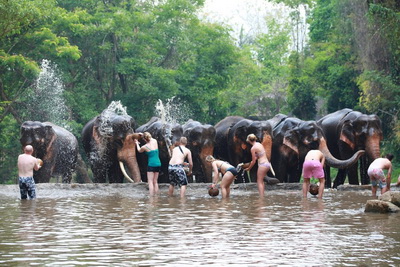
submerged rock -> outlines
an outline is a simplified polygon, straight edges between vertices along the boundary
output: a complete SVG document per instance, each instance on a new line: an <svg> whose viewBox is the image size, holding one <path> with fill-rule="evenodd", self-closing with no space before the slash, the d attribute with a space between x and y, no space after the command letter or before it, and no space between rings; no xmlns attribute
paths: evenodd
<svg viewBox="0 0 400 267"><path fill-rule="evenodd" d="M368 212L385 213L396 213L400 211L400 208L394 204L390 202L386 201L378 200L373 199L375 200L369 200L367 201L366 206L364 212Z"/></svg>

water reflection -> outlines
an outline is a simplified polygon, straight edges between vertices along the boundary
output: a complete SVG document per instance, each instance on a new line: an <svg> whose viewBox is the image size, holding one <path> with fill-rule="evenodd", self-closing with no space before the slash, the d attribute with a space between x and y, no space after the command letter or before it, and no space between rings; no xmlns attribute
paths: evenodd
<svg viewBox="0 0 400 267"><path fill-rule="evenodd" d="M190 265L235 266L321 266L398 265L400 261L400 236L398 232L399 214L365 214L363 210L366 200L372 198L364 192L326 192L322 201L316 198L302 199L300 191L270 191L261 200L257 193L234 191L230 199L210 198L205 190L189 190L187 198L182 199L178 196L169 197L165 195L149 197L146 192L132 195L132 189L121 188L117 190L100 188L87 191L80 189L65 191L58 188L56 192L40 190L41 197L33 201L23 201L0 195L0 237L0 265L52 265L72 266L81 265L110 266L186 266Z"/></svg>

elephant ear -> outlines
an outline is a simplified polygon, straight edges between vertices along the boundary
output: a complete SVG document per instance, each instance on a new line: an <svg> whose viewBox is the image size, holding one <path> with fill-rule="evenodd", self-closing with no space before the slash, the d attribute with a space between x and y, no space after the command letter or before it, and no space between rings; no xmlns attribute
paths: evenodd
<svg viewBox="0 0 400 267"><path fill-rule="evenodd" d="M340 138L338 139L348 144L353 150L355 147L355 137L354 133L353 126L352 122L349 120L347 120L343 122L340 132Z"/></svg>
<svg viewBox="0 0 400 267"><path fill-rule="evenodd" d="M299 154L298 148L299 142L299 137L300 139L299 133L299 129L300 128L296 127L292 129L286 132L286 133L283 140L283 144L289 147L290 148L298 154Z"/></svg>

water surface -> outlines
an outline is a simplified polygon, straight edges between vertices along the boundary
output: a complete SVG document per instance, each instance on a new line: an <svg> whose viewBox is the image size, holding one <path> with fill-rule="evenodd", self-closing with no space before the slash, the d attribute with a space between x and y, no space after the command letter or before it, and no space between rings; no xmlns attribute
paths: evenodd
<svg viewBox="0 0 400 267"><path fill-rule="evenodd" d="M188 266L208 265L213 266L348 266L372 265L395 266L400 264L400 214L379 214L363 213L366 201L372 198L369 191L326 191L323 201L313 197L302 199L300 190L268 190L264 199L260 199L254 186L233 190L231 198L226 200L209 197L205 186L190 186L185 199L166 196L167 187L162 187L161 196L150 198L144 185L139 186L121 185L110 186L96 185L81 186L48 184L38 186L38 199L31 201L20 201L17 186L0 186L0 265L9 266Z"/></svg>

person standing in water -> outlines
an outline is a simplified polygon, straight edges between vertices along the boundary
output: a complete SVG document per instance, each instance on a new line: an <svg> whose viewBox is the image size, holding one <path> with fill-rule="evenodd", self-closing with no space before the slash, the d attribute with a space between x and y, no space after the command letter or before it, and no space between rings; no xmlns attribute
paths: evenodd
<svg viewBox="0 0 400 267"><path fill-rule="evenodd" d="M33 176L33 170L38 171L41 167L40 163L41 161L37 158L33 157L32 154L34 150L31 145L24 146L24 154L20 154L18 157L18 163L17 161L19 180L19 184L21 199L25 199L29 196L30 199L36 199L36 188Z"/></svg>
<svg viewBox="0 0 400 267"><path fill-rule="evenodd" d="M161 162L159 156L158 144L157 140L153 138L149 132L144 132L143 139L145 140L146 144L140 147L139 142L136 138L135 141L139 154L145 152L148 157L147 177L149 189L150 196L157 194L159 190L158 181L159 174L161 167Z"/></svg>
<svg viewBox="0 0 400 267"><path fill-rule="evenodd" d="M310 150L307 154L304 161L303 166L303 185L302 187L303 197L306 198L310 188L310 179L313 177L318 179L319 181L318 198L322 199L325 183L325 176L323 167L325 163L325 157L321 151L317 150Z"/></svg>
<svg viewBox="0 0 400 267"><path fill-rule="evenodd" d="M266 152L263 145L261 143L257 142L257 137L253 134L249 134L247 137L246 142L250 144L252 146L251 150L252 160L247 168L243 169L246 171L250 171L258 160L257 181L258 190L260 197L264 197L265 184L264 183L264 178L267 174L271 167L271 165L266 155Z"/></svg>
<svg viewBox="0 0 400 267"><path fill-rule="evenodd" d="M169 162L168 170L170 182L169 191L169 195L172 196L174 191L174 186L180 186L180 197L184 197L186 189L188 182L186 174L184 168L184 162L187 157L187 159L189 164L189 168L188 175L191 175L193 166L192 157L191 151L186 147L187 143L187 137L181 137L180 140L179 145L174 148L172 152L172 156Z"/></svg>
<svg viewBox="0 0 400 267"><path fill-rule="evenodd" d="M370 165L367 172L369 177L370 177L372 188L372 196L376 196L378 185L381 190L381 194L383 194L388 191L390 191L390 187L392 170L392 164L391 162L394 156L391 154L387 154L385 158L378 158L373 161ZM384 170L387 170L387 175L385 178Z"/></svg>
<svg viewBox="0 0 400 267"><path fill-rule="evenodd" d="M221 186L222 198L226 198L230 196L230 186L238 174L238 172L236 168L227 162L225 161L215 159L213 156L210 155L206 157L206 161L210 163L211 163L213 170L213 183L211 187L215 188L218 182L219 178L219 173L223 174L222 180L220 186Z"/></svg>

